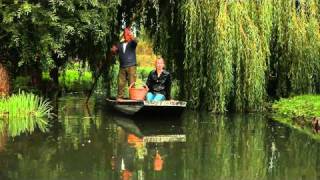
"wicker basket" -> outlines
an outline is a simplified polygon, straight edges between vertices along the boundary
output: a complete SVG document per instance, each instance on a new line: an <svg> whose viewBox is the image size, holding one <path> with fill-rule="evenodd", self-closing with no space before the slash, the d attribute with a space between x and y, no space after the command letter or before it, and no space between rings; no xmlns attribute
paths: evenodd
<svg viewBox="0 0 320 180"><path fill-rule="evenodd" d="M129 87L129 96L131 100L144 100L146 95L148 91L146 87L146 86L138 88L134 88L133 85L136 83L132 83Z"/></svg>

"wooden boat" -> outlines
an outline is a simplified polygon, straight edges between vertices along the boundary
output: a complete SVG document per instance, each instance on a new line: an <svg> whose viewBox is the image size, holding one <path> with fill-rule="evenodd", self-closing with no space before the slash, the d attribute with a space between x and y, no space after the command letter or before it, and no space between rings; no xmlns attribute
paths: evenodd
<svg viewBox="0 0 320 180"><path fill-rule="evenodd" d="M111 99L107 99L107 103L115 109L119 111L128 115L144 115L149 114L153 115L157 114L168 115L177 115L181 114L186 107L187 103L188 102L182 101L160 101L154 102L139 100L124 100L118 101Z"/></svg>

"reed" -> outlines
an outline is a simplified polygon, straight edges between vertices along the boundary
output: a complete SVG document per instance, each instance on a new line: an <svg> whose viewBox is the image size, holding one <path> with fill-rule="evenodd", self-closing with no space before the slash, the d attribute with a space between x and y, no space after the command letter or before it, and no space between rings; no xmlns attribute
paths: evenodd
<svg viewBox="0 0 320 180"><path fill-rule="evenodd" d="M16 136L24 132L28 132L32 133L37 126L42 132L46 131L48 124L48 119L52 118L53 114L52 112L53 108L50 104L49 101L30 93L26 93L22 91L9 97L10 98L4 98L0 100L0 114L2 114L2 127L7 124L9 134L12 136Z"/></svg>

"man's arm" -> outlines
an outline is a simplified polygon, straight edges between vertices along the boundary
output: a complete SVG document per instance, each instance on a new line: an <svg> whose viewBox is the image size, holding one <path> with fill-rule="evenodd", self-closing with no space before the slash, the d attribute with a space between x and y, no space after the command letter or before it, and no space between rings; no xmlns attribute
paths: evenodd
<svg viewBox="0 0 320 180"><path fill-rule="evenodd" d="M112 47L111 47L109 55L110 55L112 56L108 59L110 59L112 64L115 64L116 63L116 59L115 55L117 55L119 51L119 44L115 44L117 45L112 45Z"/></svg>
<svg viewBox="0 0 320 180"><path fill-rule="evenodd" d="M131 47L136 48L138 43L136 39L133 39L130 41Z"/></svg>
<svg viewBox="0 0 320 180"><path fill-rule="evenodd" d="M130 44L131 44L133 48L137 48L136 47L138 43L138 39L133 35L132 31L129 31L130 35L131 39L130 37L131 41L130 39Z"/></svg>

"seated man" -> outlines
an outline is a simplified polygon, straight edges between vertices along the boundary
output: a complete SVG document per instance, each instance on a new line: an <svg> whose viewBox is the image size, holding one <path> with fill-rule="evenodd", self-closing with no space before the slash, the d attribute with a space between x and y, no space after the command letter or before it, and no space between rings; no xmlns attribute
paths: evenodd
<svg viewBox="0 0 320 180"><path fill-rule="evenodd" d="M149 75L146 84L148 88L148 92L146 96L146 100L149 101L156 101L169 100L171 99L170 95L171 91L171 76L169 72L165 70L164 71L165 64L163 58L157 58L155 64L155 70L152 70Z"/></svg>

